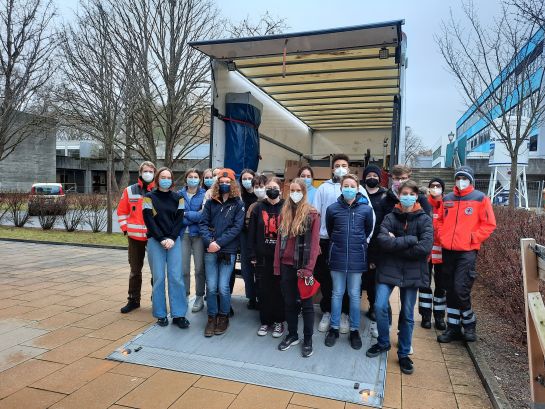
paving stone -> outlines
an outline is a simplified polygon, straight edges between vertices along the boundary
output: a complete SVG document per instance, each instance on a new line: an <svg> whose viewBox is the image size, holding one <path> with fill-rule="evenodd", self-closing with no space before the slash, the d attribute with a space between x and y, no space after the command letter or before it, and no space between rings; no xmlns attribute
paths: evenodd
<svg viewBox="0 0 545 409"><path fill-rule="evenodd" d="M480 396L460 394L455 394L458 405L458 409L492 409L492 405L486 394Z"/></svg>
<svg viewBox="0 0 545 409"><path fill-rule="evenodd" d="M61 328L76 322L78 322L88 317L88 315L79 314L68 311L69 312L64 312L45 319L37 322L32 325L36 328L40 328L44 329L53 330Z"/></svg>
<svg viewBox="0 0 545 409"><path fill-rule="evenodd" d="M13 318L20 318L24 315L32 311L34 311L38 308L34 307L21 305L16 305L6 308L0 309L0 320L4 319ZM33 320L33 318L24 317L26 318L22 318L28 320Z"/></svg>
<svg viewBox="0 0 545 409"><path fill-rule="evenodd" d="M6 318L8 319L1 319L0 322L0 334L11 331L18 328L26 326L32 323L34 321Z"/></svg>
<svg viewBox="0 0 545 409"><path fill-rule="evenodd" d="M37 321L41 321L58 314L72 309L72 307L61 305L51 305L46 307L40 308L22 315L21 318L26 319Z"/></svg>
<svg viewBox="0 0 545 409"><path fill-rule="evenodd" d="M238 382L216 378L202 376L195 384L194 386L203 389L208 389L223 392L234 394L238 394L244 388L245 384Z"/></svg>
<svg viewBox="0 0 545 409"><path fill-rule="evenodd" d="M452 392L452 387L449 375L445 364L441 362L425 361L414 359L415 372L411 375L402 375L402 386L410 386L423 388L431 390Z"/></svg>
<svg viewBox="0 0 545 409"><path fill-rule="evenodd" d="M298 393L294 393L290 401L291 404L309 407L319 409L344 409L344 402L329 399L302 394Z"/></svg>
<svg viewBox="0 0 545 409"><path fill-rule="evenodd" d="M27 327L19 327L11 331L0 334L0 351L14 346L22 343L36 337L46 334L48 331L45 330Z"/></svg>
<svg viewBox="0 0 545 409"><path fill-rule="evenodd" d="M89 329L73 327L64 327L52 331L31 340L24 342L23 345L31 346L48 349L53 349L65 344L73 340L81 337L91 331Z"/></svg>
<svg viewBox="0 0 545 409"><path fill-rule="evenodd" d="M191 387L168 409L184 409L188 408L195 409L227 409L236 397L235 395L223 392L202 389Z"/></svg>
<svg viewBox="0 0 545 409"><path fill-rule="evenodd" d="M22 302L19 300L7 298L3 298L5 299L0 299L0 309L2 309L16 305L20 304Z"/></svg>
<svg viewBox="0 0 545 409"><path fill-rule="evenodd" d="M96 338L86 337L85 336L76 339L40 355L39 359L61 363L65 364L69 364L78 360L84 357L108 344L108 341Z"/></svg>
<svg viewBox="0 0 545 409"><path fill-rule="evenodd" d="M446 392L412 387L408 386L402 386L403 409L458 409L458 408L454 394Z"/></svg>
<svg viewBox="0 0 545 409"><path fill-rule="evenodd" d="M52 405L65 397L65 395L53 392L29 388L24 388L4 399L0 401L0 409L44 409L48 408Z"/></svg>
<svg viewBox="0 0 545 409"><path fill-rule="evenodd" d="M134 335L129 335L110 343L107 339L103 341L109 342L104 347L91 352L87 356L96 358L103 359L107 358L110 354L134 338Z"/></svg>
<svg viewBox="0 0 545 409"><path fill-rule="evenodd" d="M101 328L115 321L119 320L120 314L121 313L117 313L105 311L100 313L96 314L77 322L76 322L71 325L79 327L92 329L96 330Z"/></svg>
<svg viewBox="0 0 545 409"><path fill-rule="evenodd" d="M293 393L286 391L279 390L253 385L246 385L233 402L229 408L230 409L284 409L289 403Z"/></svg>
<svg viewBox="0 0 545 409"><path fill-rule="evenodd" d="M87 336L111 340L114 341L147 325L146 323L139 321L134 321L121 319L110 324L98 330L92 332Z"/></svg>
<svg viewBox="0 0 545 409"><path fill-rule="evenodd" d="M1 351L0 352L0 372L17 365L32 358L41 354L47 351L46 349L37 348L20 345L16 345L12 347Z"/></svg>
<svg viewBox="0 0 545 409"><path fill-rule="evenodd" d="M0 399L5 397L11 394L64 367L63 365L56 363L32 359L4 371L0 373Z"/></svg>
<svg viewBox="0 0 545 409"><path fill-rule="evenodd" d="M148 366L132 364L132 363L123 362L112 369L108 372L114 373L131 376L135 376L141 378L149 378L154 374L159 371L159 368ZM212 387L208 389L213 389Z"/></svg>
<svg viewBox="0 0 545 409"><path fill-rule="evenodd" d="M384 402L383 401L384 406L391 408L402 409L402 383L401 374L389 373L387 375L386 382Z"/></svg>

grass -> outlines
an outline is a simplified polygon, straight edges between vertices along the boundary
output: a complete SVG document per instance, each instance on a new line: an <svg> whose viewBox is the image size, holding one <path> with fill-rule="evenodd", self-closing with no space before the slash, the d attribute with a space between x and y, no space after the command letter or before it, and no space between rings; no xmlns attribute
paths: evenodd
<svg viewBox="0 0 545 409"><path fill-rule="evenodd" d="M43 230L39 228L26 227L20 228L4 226L0 226L0 238L19 239L39 241L48 241L65 243L92 244L99 245L120 246L127 247L127 239L122 233L115 233L109 234L100 232L96 233L84 231L68 232L61 230Z"/></svg>

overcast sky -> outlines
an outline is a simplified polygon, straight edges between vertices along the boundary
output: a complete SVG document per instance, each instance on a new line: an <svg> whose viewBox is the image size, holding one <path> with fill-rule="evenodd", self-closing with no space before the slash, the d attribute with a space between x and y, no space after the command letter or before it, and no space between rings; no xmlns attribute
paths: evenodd
<svg viewBox="0 0 545 409"><path fill-rule="evenodd" d="M456 12L460 9L460 0L336 0L277 0L269 1L247 0L216 0L224 16L234 21L238 21L248 15L256 20L268 10L272 15L285 18L290 32L312 30L372 23L401 19L406 20L403 29L407 36L407 55L408 59L406 101L406 125L411 126L429 148L439 137L455 130L455 122L467 108L457 90L454 80L446 70L434 40L434 34L439 32L441 20L448 18L450 7ZM477 4L479 13L485 20L497 10L499 0L478 0ZM60 16L69 20L73 10L77 7L78 0L56 0Z"/></svg>

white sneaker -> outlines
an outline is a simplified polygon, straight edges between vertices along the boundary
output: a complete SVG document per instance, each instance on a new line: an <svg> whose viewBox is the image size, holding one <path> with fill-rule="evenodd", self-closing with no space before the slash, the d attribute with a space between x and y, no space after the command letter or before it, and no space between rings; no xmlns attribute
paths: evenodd
<svg viewBox="0 0 545 409"><path fill-rule="evenodd" d="M342 334L346 334L349 333L349 326L350 328L349 320L349 316L346 314L342 313L341 315L339 332Z"/></svg>
<svg viewBox="0 0 545 409"><path fill-rule="evenodd" d="M202 310L204 306L204 300L203 296L196 296L194 303L192 307L192 312L194 313L198 312Z"/></svg>
<svg viewBox="0 0 545 409"><path fill-rule="evenodd" d="M324 313L318 327L318 331L322 332L326 332L329 330L330 326L330 321L331 315L329 312L325 312L327 313Z"/></svg>
<svg viewBox="0 0 545 409"><path fill-rule="evenodd" d="M373 338L378 338L378 332L377 323L374 321L370 321L370 326L369 324L370 329L370 333Z"/></svg>
<svg viewBox="0 0 545 409"><path fill-rule="evenodd" d="M267 325L261 325L258 330L257 333L258 336L266 336L268 334L269 326Z"/></svg>
<svg viewBox="0 0 545 409"><path fill-rule="evenodd" d="M278 338L282 336L284 332L284 324L282 323L274 323L274 327L272 335L273 338Z"/></svg>

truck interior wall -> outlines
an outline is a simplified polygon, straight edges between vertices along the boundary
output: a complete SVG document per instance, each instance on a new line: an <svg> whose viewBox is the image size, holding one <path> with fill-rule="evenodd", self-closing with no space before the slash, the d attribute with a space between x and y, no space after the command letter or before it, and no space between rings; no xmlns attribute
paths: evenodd
<svg viewBox="0 0 545 409"><path fill-rule="evenodd" d="M317 155L322 155L326 156L333 153L346 153L353 159L362 159L368 149L370 149L372 157L379 159L383 158L383 142L385 138L391 139L391 129L370 129L368 130L333 130L315 131L313 141L313 156L316 160Z"/></svg>
<svg viewBox="0 0 545 409"><path fill-rule="evenodd" d="M249 92L263 104L262 120L259 128L259 132L302 153L311 153L311 133L306 125L294 117L255 86L236 72L228 71L227 66L219 61L213 61L215 90L213 92L214 105L221 114L225 114L225 95L230 92L240 93ZM258 170L263 171L267 170L279 173L283 173L286 159L300 159L297 155L261 139L261 159ZM225 126L223 121L214 118L212 143L212 167L223 166L225 149Z"/></svg>

